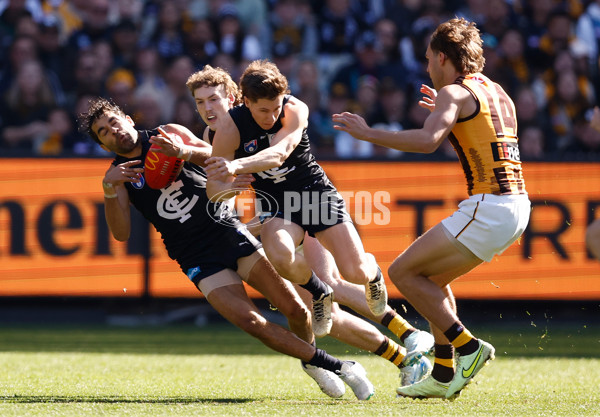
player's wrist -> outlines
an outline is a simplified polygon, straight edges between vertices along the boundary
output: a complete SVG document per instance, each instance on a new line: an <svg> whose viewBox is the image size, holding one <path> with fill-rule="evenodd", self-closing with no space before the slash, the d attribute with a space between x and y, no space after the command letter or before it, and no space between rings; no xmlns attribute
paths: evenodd
<svg viewBox="0 0 600 417"><path fill-rule="evenodd" d="M102 184L104 195L105 198L110 199L116 198L118 196L115 188L113 184L103 181Z"/></svg>
<svg viewBox="0 0 600 417"><path fill-rule="evenodd" d="M181 145L179 152L177 157L186 161L190 161L191 157L192 157L193 153L192 147L185 145Z"/></svg>
<svg viewBox="0 0 600 417"><path fill-rule="evenodd" d="M242 168L241 164L239 160L234 160L230 162L230 168L232 175L239 175Z"/></svg>

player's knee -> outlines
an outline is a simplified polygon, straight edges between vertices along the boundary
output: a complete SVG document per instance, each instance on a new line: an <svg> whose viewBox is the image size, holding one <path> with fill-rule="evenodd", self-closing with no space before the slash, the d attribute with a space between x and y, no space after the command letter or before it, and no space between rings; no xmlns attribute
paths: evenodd
<svg viewBox="0 0 600 417"><path fill-rule="evenodd" d="M357 261L348 264L344 268L343 274L344 278L351 282L358 284L366 284L370 280L374 278L374 276L369 276L369 272L370 268L366 262L361 262Z"/></svg>
<svg viewBox="0 0 600 417"><path fill-rule="evenodd" d="M276 251L267 251L267 256L270 262L280 275L284 276L288 276L292 266L293 260L292 255L284 251L274 250Z"/></svg>
<svg viewBox="0 0 600 417"><path fill-rule="evenodd" d="M388 276L393 283L400 288L400 287L404 285L405 281L405 270L402 266L397 260L392 263L388 269Z"/></svg>
<svg viewBox="0 0 600 417"><path fill-rule="evenodd" d="M236 324L240 329L249 334L255 337L259 338L263 331L267 322L265 318L255 311L249 311L242 316L237 319Z"/></svg>
<svg viewBox="0 0 600 417"><path fill-rule="evenodd" d="M311 319L310 312L307 306L303 303L294 301L287 303L283 310L279 309L282 314L286 317L289 323L294 323L298 325L305 325L309 323Z"/></svg>

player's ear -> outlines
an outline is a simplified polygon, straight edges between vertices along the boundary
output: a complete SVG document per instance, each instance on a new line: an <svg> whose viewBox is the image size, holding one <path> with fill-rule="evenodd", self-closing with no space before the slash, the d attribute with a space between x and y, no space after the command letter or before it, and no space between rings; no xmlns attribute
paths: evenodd
<svg viewBox="0 0 600 417"><path fill-rule="evenodd" d="M128 115L126 115L125 118L132 126L135 126L135 123L132 118Z"/></svg>

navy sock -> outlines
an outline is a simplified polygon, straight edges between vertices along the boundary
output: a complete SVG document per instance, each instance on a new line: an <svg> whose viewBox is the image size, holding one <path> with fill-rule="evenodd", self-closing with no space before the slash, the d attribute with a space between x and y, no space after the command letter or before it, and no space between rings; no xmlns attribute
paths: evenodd
<svg viewBox="0 0 600 417"><path fill-rule="evenodd" d="M323 294L327 293L327 288L324 282L317 277L313 271L308 282L299 286L305 289L311 293L314 300L318 300Z"/></svg>
<svg viewBox="0 0 600 417"><path fill-rule="evenodd" d="M315 354L308 364L321 368L334 372L341 370L342 365L342 361L330 355L323 350L317 348Z"/></svg>

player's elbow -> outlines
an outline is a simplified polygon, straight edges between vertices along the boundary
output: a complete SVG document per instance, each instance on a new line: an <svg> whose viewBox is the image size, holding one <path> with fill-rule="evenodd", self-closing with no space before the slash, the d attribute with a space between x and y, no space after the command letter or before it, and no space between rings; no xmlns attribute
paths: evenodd
<svg viewBox="0 0 600 417"><path fill-rule="evenodd" d="M420 152L425 154L429 154L433 153L438 149L439 145L433 142L428 142L430 143L426 143L422 144Z"/></svg>
<svg viewBox="0 0 600 417"><path fill-rule="evenodd" d="M130 235L129 231L127 230L111 230L113 236L116 240L121 242L125 242L129 239Z"/></svg>

